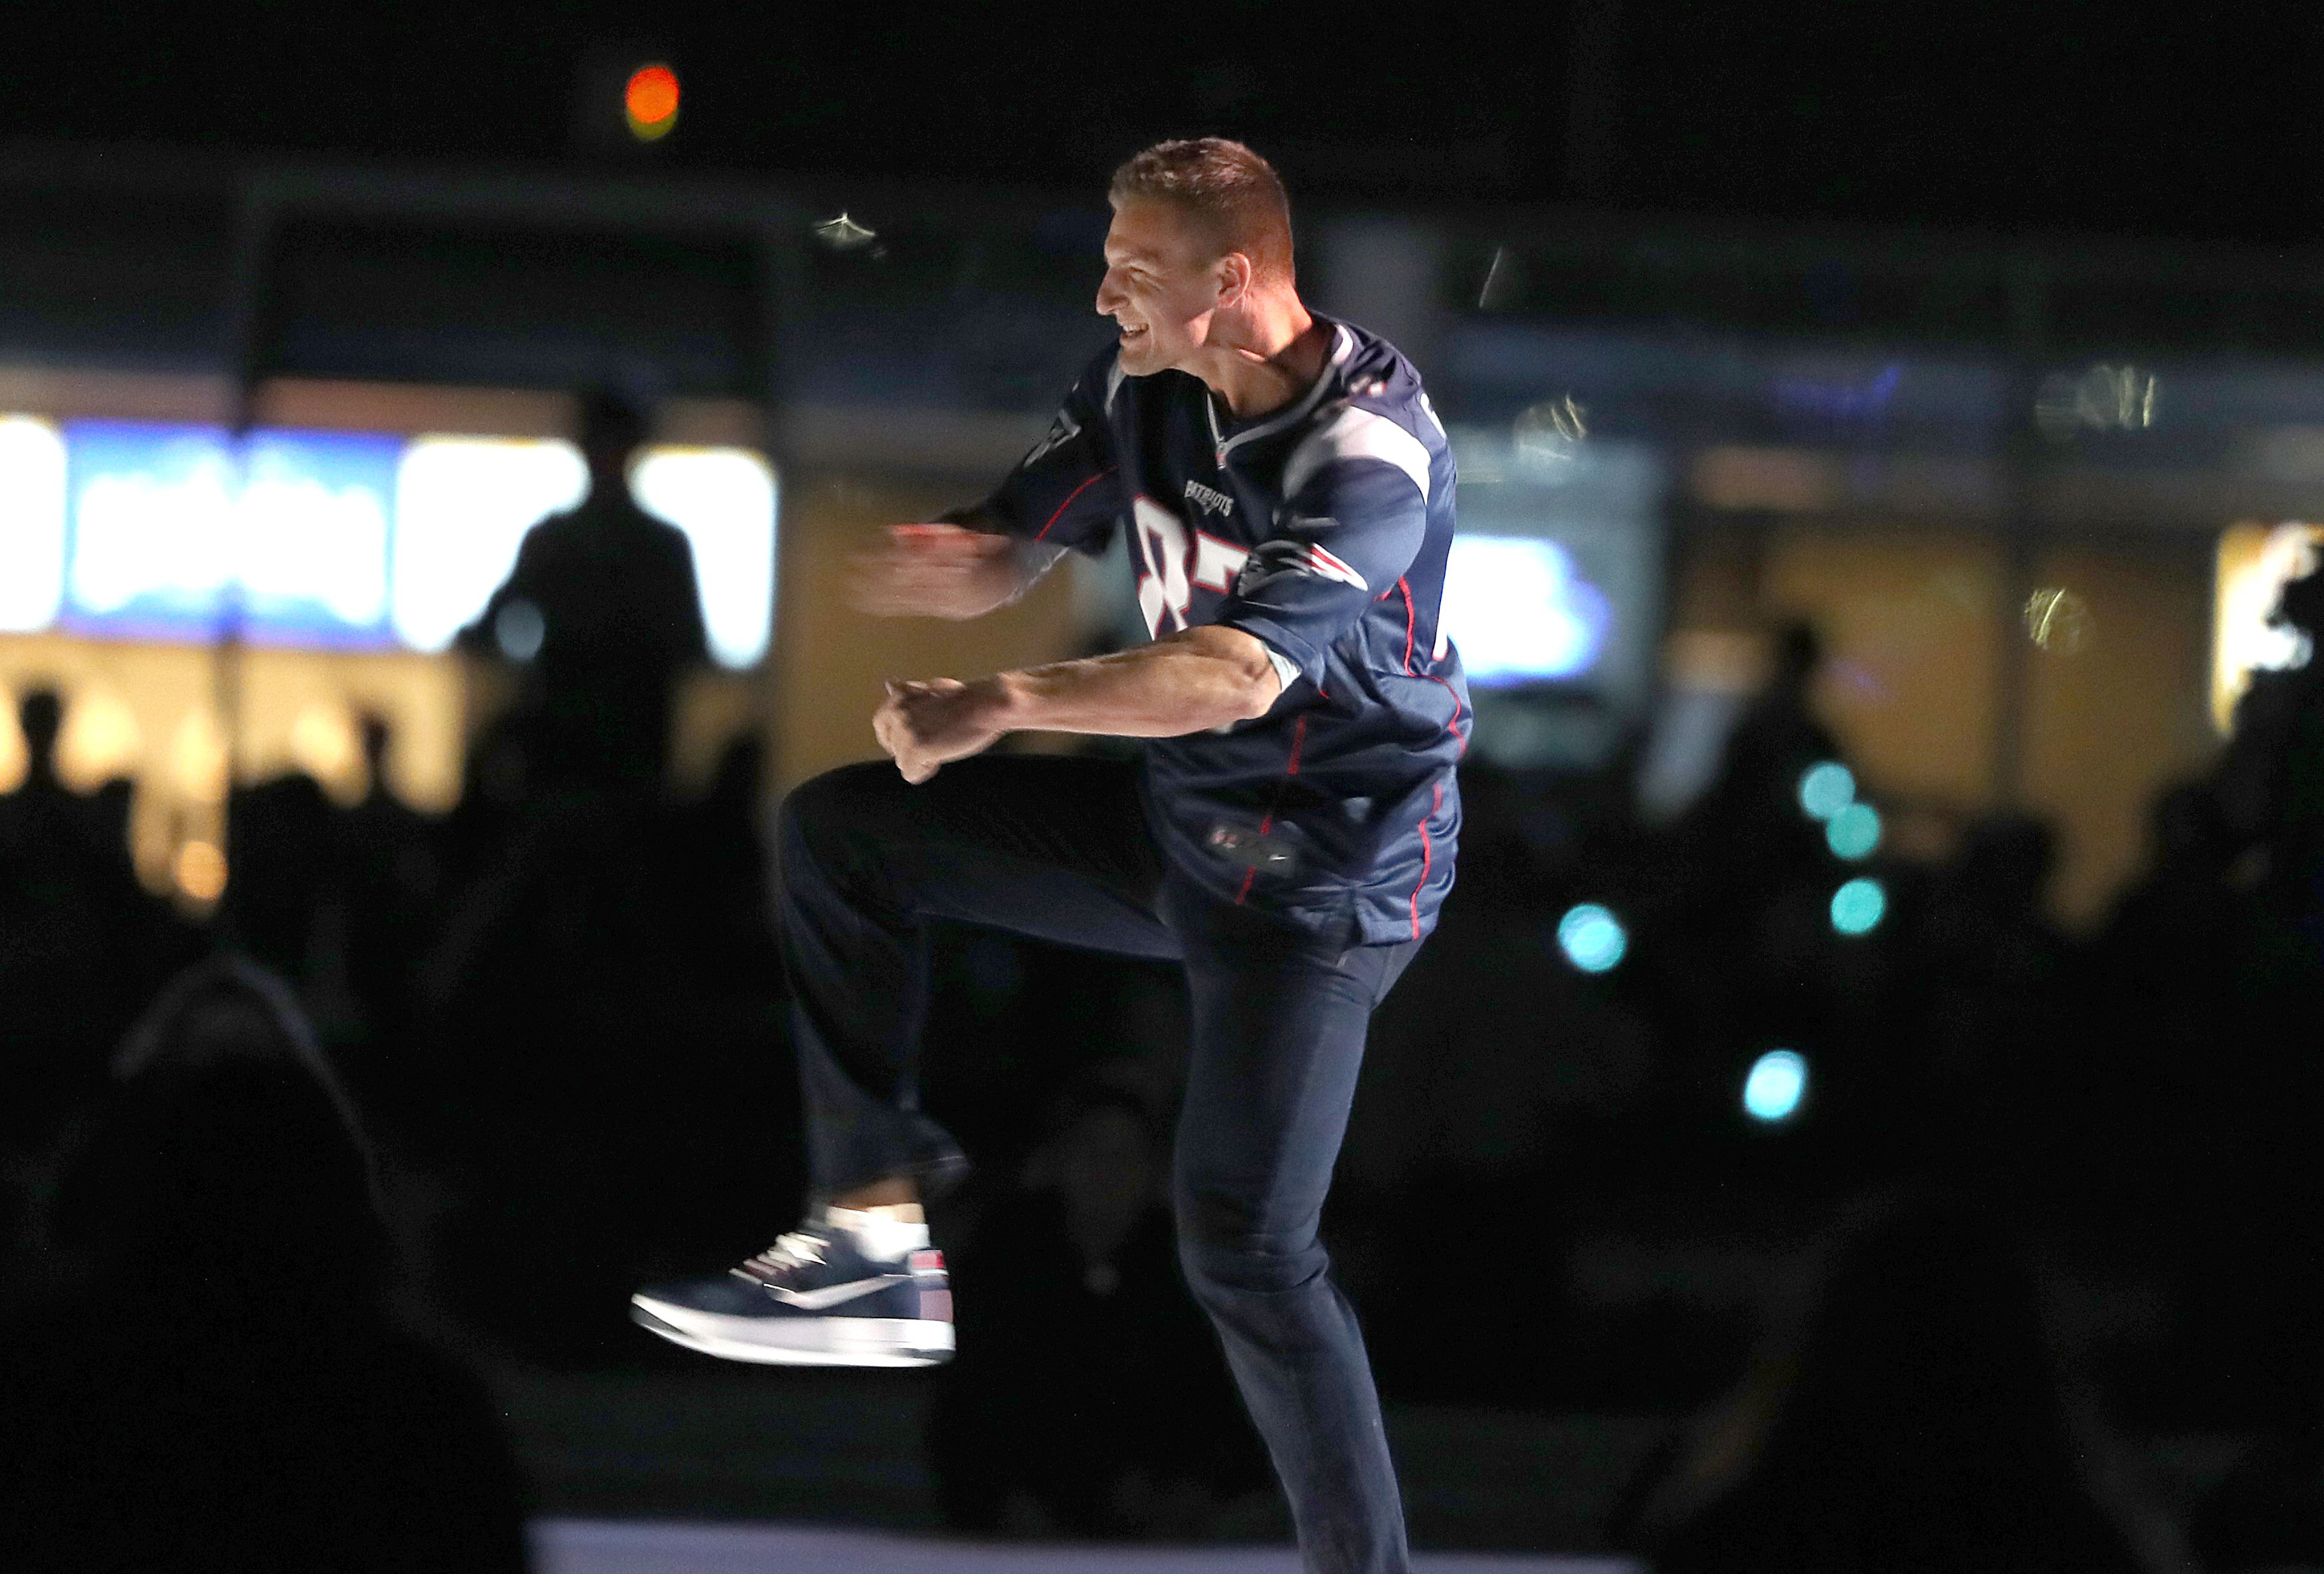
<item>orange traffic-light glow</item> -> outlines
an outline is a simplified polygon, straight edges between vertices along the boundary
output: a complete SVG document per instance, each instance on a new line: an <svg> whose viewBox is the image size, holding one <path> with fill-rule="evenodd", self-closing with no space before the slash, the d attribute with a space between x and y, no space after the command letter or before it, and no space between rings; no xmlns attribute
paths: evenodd
<svg viewBox="0 0 2324 1574"><path fill-rule="evenodd" d="M641 141L658 140L674 126L679 106L679 84L676 74L668 65L653 64L640 68L628 78L624 91L624 113L631 133Z"/></svg>

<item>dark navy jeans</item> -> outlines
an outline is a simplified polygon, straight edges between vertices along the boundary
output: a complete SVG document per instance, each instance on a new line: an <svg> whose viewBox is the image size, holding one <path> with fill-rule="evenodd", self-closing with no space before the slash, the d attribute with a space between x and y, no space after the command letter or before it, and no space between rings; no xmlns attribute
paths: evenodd
<svg viewBox="0 0 2324 1574"><path fill-rule="evenodd" d="M901 1174L936 1183L961 1165L959 1149L918 1107L916 1065L928 992L924 925L931 918L969 922L1086 949L1183 962L1194 1026L1188 1085L1174 1151L1173 1191L1185 1277L1221 1335L1228 1362L1285 1486L1308 1569L1337 1574L1385 1574L1408 1568L1401 1508L1364 1347L1351 1309L1331 1278L1317 1225L1346 1124L1370 1017L1420 943L1365 946L1309 934L1208 896L1165 870L1143 819L1136 764L1121 760L987 755L950 765L916 788L885 761L842 769L799 787L779 818L780 925L809 1122L809 1170L819 1196Z"/></svg>

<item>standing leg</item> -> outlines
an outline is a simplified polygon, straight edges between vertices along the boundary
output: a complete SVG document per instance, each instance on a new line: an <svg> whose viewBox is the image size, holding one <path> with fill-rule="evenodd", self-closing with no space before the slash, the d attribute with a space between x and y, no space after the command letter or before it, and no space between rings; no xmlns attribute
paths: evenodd
<svg viewBox="0 0 2324 1574"><path fill-rule="evenodd" d="M917 1064L927 993L925 930L929 918L962 920L1089 949L1153 957L1176 957L1177 943L1153 913L1160 870L1137 793L1137 766L1122 760L986 755L948 765L924 786L908 785L887 761L842 768L800 786L784 803L778 826L779 939L794 999L793 1023L807 1111L810 1182L822 1198L894 1176L941 1181L964 1165L954 1140L918 1109Z"/></svg>
<svg viewBox="0 0 2324 1574"><path fill-rule="evenodd" d="M1178 1134L1174 1178L1181 1253L1190 1286L1218 1330L1231 1367L1288 1496L1305 1564L1319 1574L1400 1574L1408 1565L1401 1505L1366 1353L1351 1309L1332 1279L1317 1225L1347 1120L1370 1017L1418 944L1348 947L1301 934L1172 885L1163 905L1185 949L1194 1033L1188 1090Z"/></svg>

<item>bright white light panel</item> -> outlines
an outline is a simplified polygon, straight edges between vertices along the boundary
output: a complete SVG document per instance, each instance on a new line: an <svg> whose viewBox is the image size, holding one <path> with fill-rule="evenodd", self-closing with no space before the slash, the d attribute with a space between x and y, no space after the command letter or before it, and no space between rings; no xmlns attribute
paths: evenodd
<svg viewBox="0 0 2324 1574"><path fill-rule="evenodd" d="M568 443L423 436L406 446L394 480L396 533L392 575L391 620L399 641L417 650L441 651L478 614L513 566L523 537L544 515L573 507L587 492L587 467Z"/></svg>
<svg viewBox="0 0 2324 1574"><path fill-rule="evenodd" d="M1441 618L1471 681L1483 686L1578 677L1591 670L1603 652L1613 618L1607 595L1580 575L1571 553L1558 542L1542 538L1455 535L1450 548Z"/></svg>
<svg viewBox="0 0 2324 1574"><path fill-rule="evenodd" d="M689 538L708 643L715 660L732 668L753 666L769 645L775 577L775 516L778 486L772 468L757 453L737 448L662 448L648 450L634 463L631 474L633 495L644 510L678 526Z"/></svg>
<svg viewBox="0 0 2324 1574"><path fill-rule="evenodd" d="M26 416L0 416L0 632L57 628L112 638L208 639L235 600L243 633L257 643L440 651L475 617L512 566L523 535L545 515L573 506L586 492L586 466L569 443L437 436L406 439L355 433L256 431L238 456L217 428L112 422L53 423ZM773 600L777 480L763 457L744 449L657 447L641 454L631 475L639 503L687 535L712 653L724 666L747 668L767 650Z"/></svg>
<svg viewBox="0 0 2324 1574"><path fill-rule="evenodd" d="M51 423L23 416L0 416L0 632L37 631L53 623L64 598L66 457L63 437Z"/></svg>

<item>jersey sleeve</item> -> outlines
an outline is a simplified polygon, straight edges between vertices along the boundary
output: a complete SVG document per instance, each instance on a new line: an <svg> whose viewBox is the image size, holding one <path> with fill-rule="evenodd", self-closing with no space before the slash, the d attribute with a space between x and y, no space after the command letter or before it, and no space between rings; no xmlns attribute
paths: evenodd
<svg viewBox="0 0 2324 1574"><path fill-rule="evenodd" d="M1044 565L1067 548L1102 556L1109 545L1123 508L1106 415L1106 405L1120 382L1114 350L1109 349L1074 384L1044 439L1025 456L982 503L951 515L955 520L1013 535L1040 553Z"/></svg>
<svg viewBox="0 0 2324 1574"><path fill-rule="evenodd" d="M1350 406L1303 441L1286 466L1285 496L1273 535L1252 550L1214 621L1253 635L1293 664L1310 683L1321 682L1327 652L1407 570L1418 554L1427 529L1430 455L1418 440L1386 418Z"/></svg>

